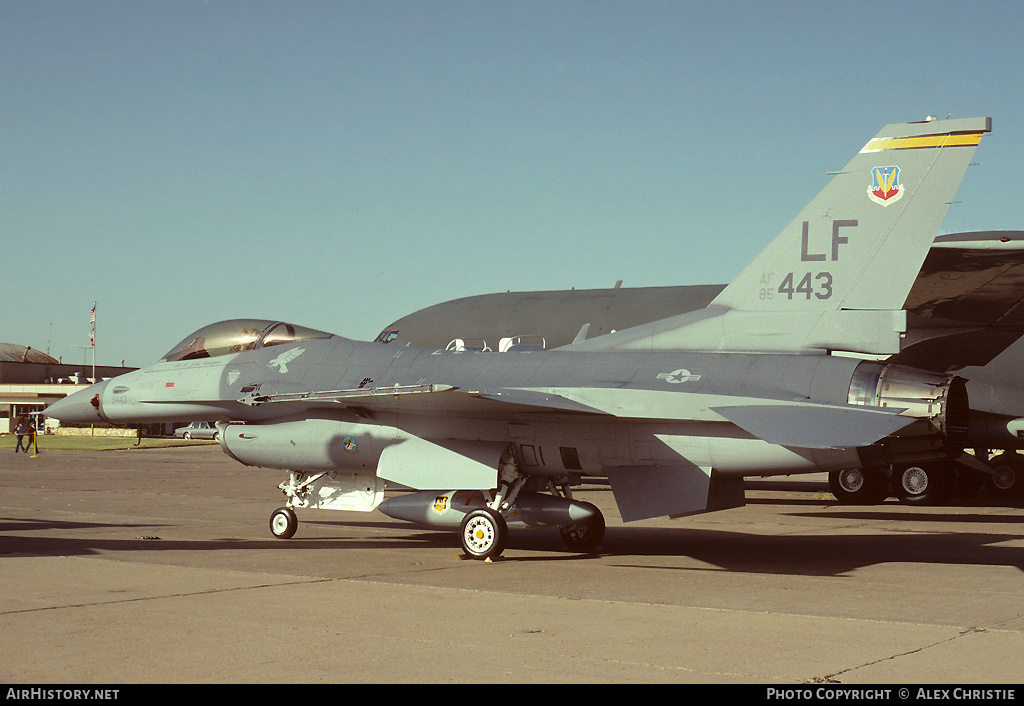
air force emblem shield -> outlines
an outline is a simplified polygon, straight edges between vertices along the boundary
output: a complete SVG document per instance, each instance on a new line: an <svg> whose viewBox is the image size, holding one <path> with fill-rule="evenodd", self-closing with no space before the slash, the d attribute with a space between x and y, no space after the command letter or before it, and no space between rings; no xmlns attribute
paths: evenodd
<svg viewBox="0 0 1024 706"><path fill-rule="evenodd" d="M904 188L900 181L900 168L896 166L882 166L872 168L872 183L867 192L870 199L875 202L885 206L897 201L903 196Z"/></svg>

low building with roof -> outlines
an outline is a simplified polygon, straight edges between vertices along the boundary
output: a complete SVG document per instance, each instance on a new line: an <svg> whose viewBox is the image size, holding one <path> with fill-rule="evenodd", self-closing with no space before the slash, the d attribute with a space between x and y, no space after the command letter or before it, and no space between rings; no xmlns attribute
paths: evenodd
<svg viewBox="0 0 1024 706"><path fill-rule="evenodd" d="M49 405L73 392L86 388L92 381L94 367L90 364L65 364L41 351L25 345L6 343L0 343L0 433L13 431L17 419L24 415L41 412ZM95 370L96 379L110 378L137 369L132 367L96 365Z"/></svg>

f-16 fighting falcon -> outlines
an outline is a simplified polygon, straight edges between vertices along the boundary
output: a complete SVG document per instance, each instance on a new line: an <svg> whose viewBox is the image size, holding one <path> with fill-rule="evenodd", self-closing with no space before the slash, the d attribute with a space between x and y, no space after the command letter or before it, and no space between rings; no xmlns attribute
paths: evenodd
<svg viewBox="0 0 1024 706"><path fill-rule="evenodd" d="M271 531L290 538L297 528L296 509L378 510L394 518L458 530L464 552L480 560L502 554L509 529L558 526L569 549L589 552L601 541L606 523L596 506L573 499L571 488L584 476L608 477L622 520L688 515L743 505L743 476L821 472L960 454L969 410L965 382L955 376L831 354L898 355L908 326L904 302L990 118L895 123L884 127L747 268L703 309L547 351L495 353L439 350L359 342L291 324L253 319L219 322L192 333L153 366L96 384L49 407L47 414L63 421L133 423L191 420L217 422L224 451L243 464L284 469L286 504L271 515ZM385 484L413 491L384 495Z"/></svg>

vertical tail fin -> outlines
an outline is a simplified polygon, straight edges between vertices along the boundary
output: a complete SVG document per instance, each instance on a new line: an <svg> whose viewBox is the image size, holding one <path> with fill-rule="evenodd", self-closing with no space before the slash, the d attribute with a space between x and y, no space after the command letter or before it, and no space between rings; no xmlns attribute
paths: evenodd
<svg viewBox="0 0 1024 706"><path fill-rule="evenodd" d="M707 309L621 332L589 347L656 350L678 349L767 352L817 352L832 350L886 354L898 353L906 318L902 307L983 134L992 130L989 117L886 125L774 240L720 293Z"/></svg>
<svg viewBox="0 0 1024 706"><path fill-rule="evenodd" d="M822 191L714 301L715 305L750 311L799 311L856 309L901 309L983 134L992 130L989 117L888 125L879 132Z"/></svg>

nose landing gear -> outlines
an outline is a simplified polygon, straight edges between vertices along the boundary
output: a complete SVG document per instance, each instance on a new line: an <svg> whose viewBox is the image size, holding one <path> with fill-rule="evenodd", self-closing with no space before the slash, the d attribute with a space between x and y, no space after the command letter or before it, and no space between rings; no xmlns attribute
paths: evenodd
<svg viewBox="0 0 1024 706"><path fill-rule="evenodd" d="M288 539L295 535L298 524L296 513L290 507L283 507L274 511L271 516L269 525L271 531L275 537L282 539Z"/></svg>

